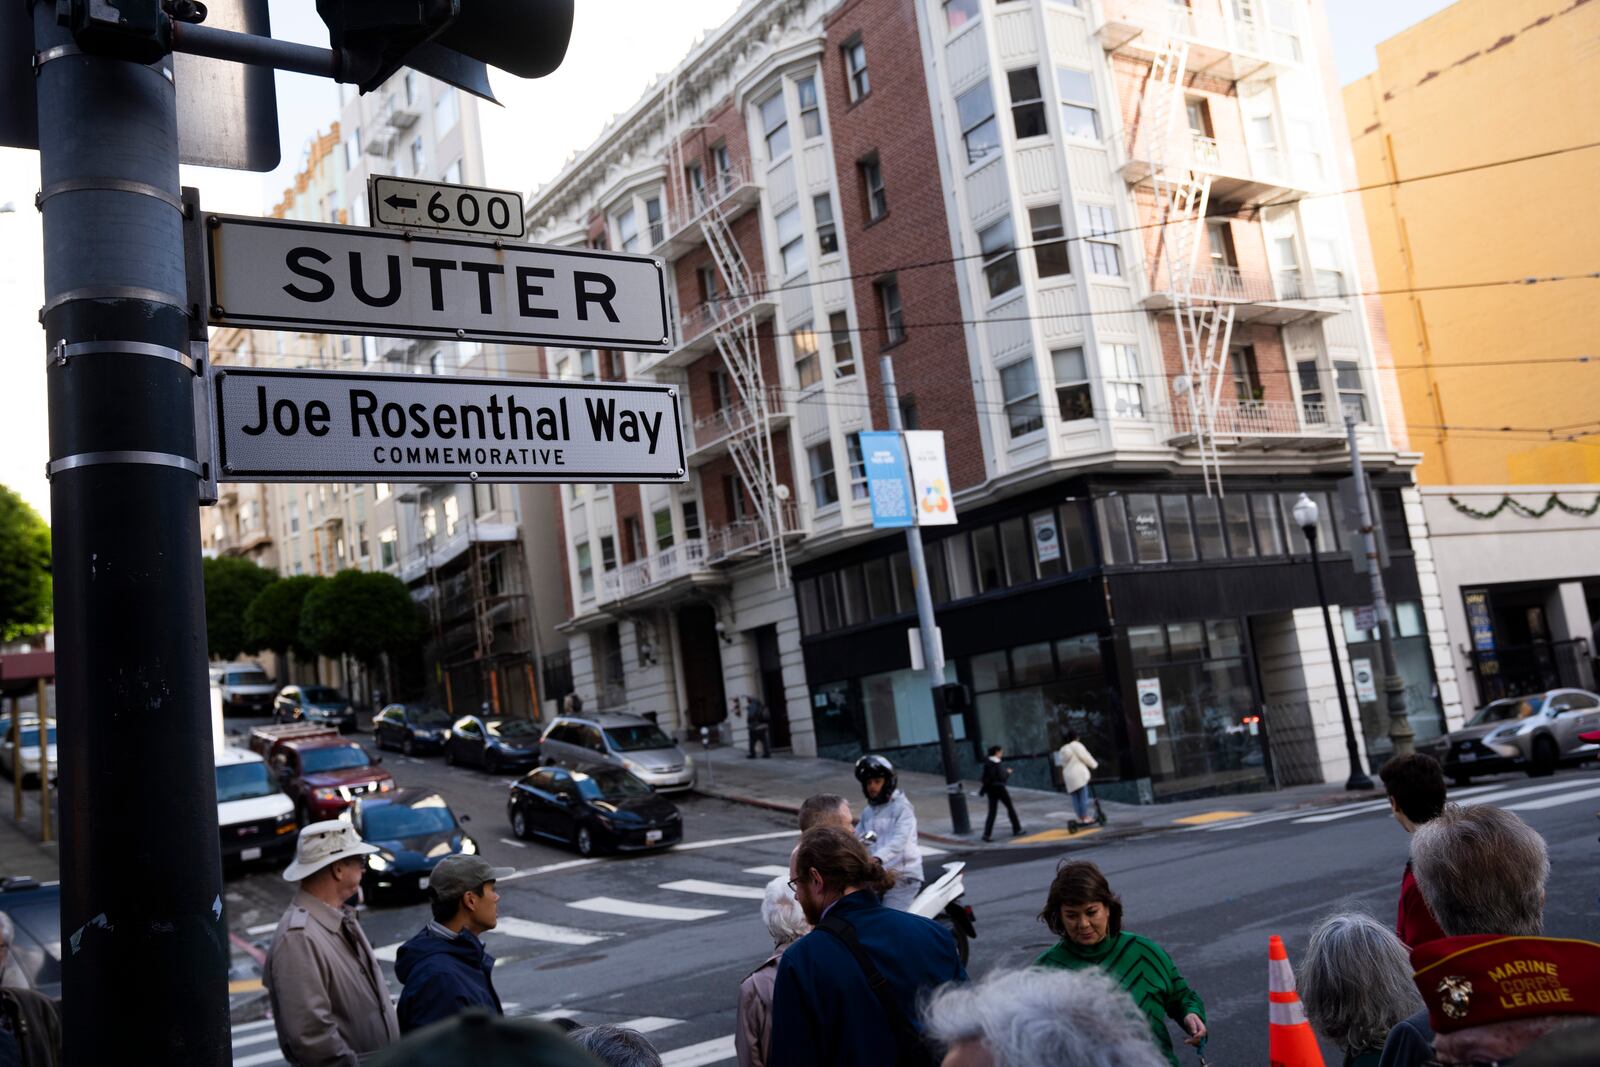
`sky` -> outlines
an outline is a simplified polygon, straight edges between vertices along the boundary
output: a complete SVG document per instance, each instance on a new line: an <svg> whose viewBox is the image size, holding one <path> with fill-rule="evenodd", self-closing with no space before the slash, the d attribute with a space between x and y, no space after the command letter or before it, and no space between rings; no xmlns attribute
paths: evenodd
<svg viewBox="0 0 1600 1067"><path fill-rule="evenodd" d="M630 108L656 76L674 67L704 30L718 26L736 10L740 0L579 0L572 38L563 67L547 78L529 82L492 72L492 84L504 107L481 108L487 184L527 192L553 177L571 154L592 144L612 116ZM19 493L49 521L49 488L42 471L48 458L43 337L36 315L43 299L40 223L31 201L39 183L36 153L0 148L0 377L0 482ZM338 97L332 81L278 72L277 79L282 165L269 175L184 167L183 182L198 187L207 209L243 214L266 214L301 166L308 141L338 118ZM1326 0L1340 80L1346 83L1376 68L1374 45L1448 5L1447 0ZM310 0L270 0L274 37L326 47L326 32Z"/></svg>

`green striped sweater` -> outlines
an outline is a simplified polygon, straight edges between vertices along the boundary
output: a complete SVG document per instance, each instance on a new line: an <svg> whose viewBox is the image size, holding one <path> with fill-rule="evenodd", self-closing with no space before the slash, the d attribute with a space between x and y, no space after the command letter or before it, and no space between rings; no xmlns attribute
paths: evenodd
<svg viewBox="0 0 1600 1067"><path fill-rule="evenodd" d="M1190 988L1166 952L1152 941L1138 935L1121 931L1092 946L1083 946L1065 938L1035 961L1037 966L1073 970L1096 967L1106 972L1120 984L1149 1019L1155 1041L1173 1067L1178 1067L1178 1060L1165 1020L1168 1016L1180 1023L1190 1012L1205 1019L1205 1007L1199 995Z"/></svg>

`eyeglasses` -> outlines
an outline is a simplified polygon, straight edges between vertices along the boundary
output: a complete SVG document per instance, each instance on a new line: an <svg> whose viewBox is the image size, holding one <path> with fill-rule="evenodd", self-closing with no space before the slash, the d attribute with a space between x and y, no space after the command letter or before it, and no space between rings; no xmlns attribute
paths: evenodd
<svg viewBox="0 0 1600 1067"><path fill-rule="evenodd" d="M798 879L791 879L786 882L788 888L792 894L797 894L798 888L798 883L802 880Z"/></svg>

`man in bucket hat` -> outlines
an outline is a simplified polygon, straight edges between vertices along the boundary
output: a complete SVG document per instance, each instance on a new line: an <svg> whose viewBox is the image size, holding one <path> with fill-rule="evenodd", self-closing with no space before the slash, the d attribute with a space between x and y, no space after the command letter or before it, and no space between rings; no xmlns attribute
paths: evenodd
<svg viewBox="0 0 1600 1067"><path fill-rule="evenodd" d="M359 889L366 856L378 849L361 841L352 824L337 819L309 824L300 832L296 857L282 876L300 886L275 931L263 975L284 1060L296 1067L354 1067L360 1056L380 1050L399 1038L398 1022L386 982L372 948L347 901Z"/></svg>

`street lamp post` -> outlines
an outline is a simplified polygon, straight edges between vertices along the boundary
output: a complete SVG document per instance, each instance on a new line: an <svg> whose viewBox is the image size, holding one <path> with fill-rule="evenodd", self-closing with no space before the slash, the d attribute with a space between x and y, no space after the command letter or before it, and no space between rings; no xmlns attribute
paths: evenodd
<svg viewBox="0 0 1600 1067"><path fill-rule="evenodd" d="M1292 510L1294 520L1301 528L1310 547L1311 563L1331 659L1341 711L1350 770L1346 785L1347 790L1370 790L1374 787L1370 777L1364 771L1344 681L1341 660L1321 572L1317 543L1319 509L1316 503L1305 493L1301 493Z"/></svg>

